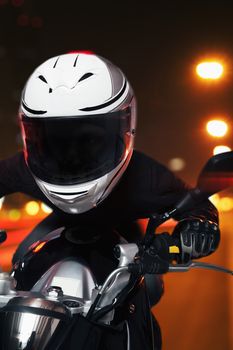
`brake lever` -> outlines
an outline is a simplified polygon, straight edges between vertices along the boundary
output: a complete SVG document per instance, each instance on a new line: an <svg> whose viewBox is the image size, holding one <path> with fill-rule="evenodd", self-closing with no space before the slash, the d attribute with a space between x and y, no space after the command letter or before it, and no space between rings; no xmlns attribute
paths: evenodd
<svg viewBox="0 0 233 350"><path fill-rule="evenodd" d="M213 270L225 273L229 273L227 274L233 275L233 271L231 270L218 265L202 262L191 261L186 264L179 264L173 265L171 264L170 263L168 272L186 272L193 268L200 268L204 269Z"/></svg>

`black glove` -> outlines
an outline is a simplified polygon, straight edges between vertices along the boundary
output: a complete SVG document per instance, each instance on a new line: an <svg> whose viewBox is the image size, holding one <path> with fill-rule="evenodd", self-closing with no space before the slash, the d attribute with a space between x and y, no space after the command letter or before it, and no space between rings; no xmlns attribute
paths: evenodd
<svg viewBox="0 0 233 350"><path fill-rule="evenodd" d="M171 256L169 253L169 246L172 245L173 241L172 237L168 233L156 234L149 247L144 251L144 249L139 247L139 255L134 264L129 264L129 272L135 272L141 274L162 274L167 272L169 268L169 263L171 260Z"/></svg>
<svg viewBox="0 0 233 350"><path fill-rule="evenodd" d="M219 244L220 238L220 232L219 228L217 224L207 220L197 219L184 219L178 223L173 232L172 236L179 239L180 246L181 252L177 257L177 261L180 263L185 263L189 261L193 258L198 258L206 256L210 254L216 250Z"/></svg>

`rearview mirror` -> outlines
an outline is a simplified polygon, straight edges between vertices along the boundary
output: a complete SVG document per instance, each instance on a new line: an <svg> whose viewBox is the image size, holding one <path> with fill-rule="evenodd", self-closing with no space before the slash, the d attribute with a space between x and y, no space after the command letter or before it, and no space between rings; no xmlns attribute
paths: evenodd
<svg viewBox="0 0 233 350"><path fill-rule="evenodd" d="M203 168L198 178L196 188L192 189L176 204L174 212L170 212L173 214L177 212L181 213L194 207L199 203L216 193L232 186L233 186L233 151L230 152L222 153L211 157Z"/></svg>
<svg viewBox="0 0 233 350"><path fill-rule="evenodd" d="M203 168L199 175L197 183L197 187L203 192L207 194L207 196L211 196L213 194L223 190L229 187L233 186L233 151L222 153L211 157Z"/></svg>

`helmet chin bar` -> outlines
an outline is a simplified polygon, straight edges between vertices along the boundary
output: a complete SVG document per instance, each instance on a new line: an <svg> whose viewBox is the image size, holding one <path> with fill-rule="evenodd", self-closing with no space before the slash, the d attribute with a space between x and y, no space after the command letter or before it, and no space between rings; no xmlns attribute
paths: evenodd
<svg viewBox="0 0 233 350"><path fill-rule="evenodd" d="M79 214L89 210L95 207L95 203L93 203L91 199L96 197L96 191L98 184L98 180L92 181L89 185L89 187L87 183L85 186L85 191L83 186L81 191L81 185L73 186L71 185L67 186L63 186L53 185L45 182L35 177L37 183L41 190L50 201L58 208L67 213L72 214Z"/></svg>
<svg viewBox="0 0 233 350"><path fill-rule="evenodd" d="M41 190L51 203L61 210L67 213L72 214L80 214L85 212L94 208L103 200L109 195L113 188L118 182L126 169L131 158L133 150L131 150L126 156L126 158L114 170L98 179L89 182L84 184L62 186L60 185L55 185L47 183L38 178L33 174L32 174L37 184Z"/></svg>

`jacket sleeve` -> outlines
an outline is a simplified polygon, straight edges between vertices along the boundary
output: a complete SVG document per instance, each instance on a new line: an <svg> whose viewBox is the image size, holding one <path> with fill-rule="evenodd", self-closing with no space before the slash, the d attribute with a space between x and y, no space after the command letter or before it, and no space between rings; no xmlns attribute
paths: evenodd
<svg viewBox="0 0 233 350"><path fill-rule="evenodd" d="M30 196L37 195L38 190L36 185L27 167L24 159L23 152L18 152L13 156L9 158L0 161L0 197L6 196L6 195L18 192L24 193Z"/></svg>
<svg viewBox="0 0 233 350"><path fill-rule="evenodd" d="M155 162L153 171L156 173L152 181L156 183L157 190L162 198L167 198L166 209L172 209L175 205L187 192L191 187L186 184L172 172L164 166L157 162ZM214 205L208 200L206 200L201 203L195 206L194 208L174 217L174 219L179 221L183 219L194 218L206 219L218 224L218 212Z"/></svg>

